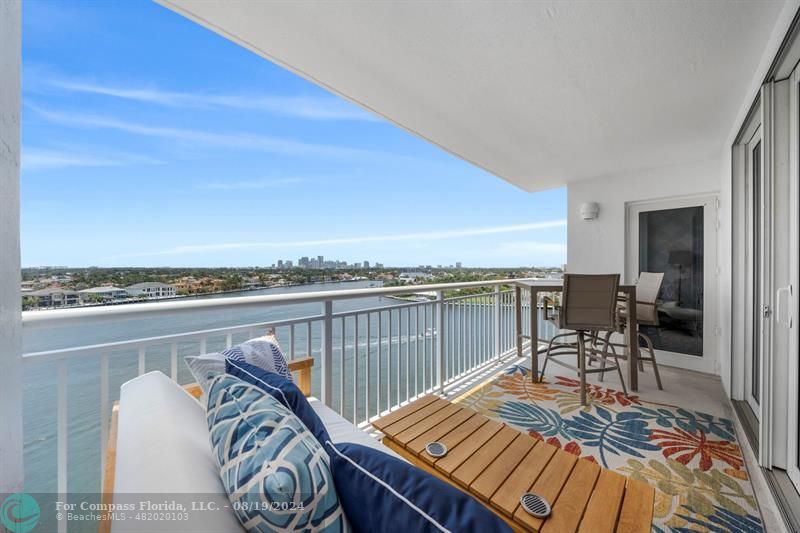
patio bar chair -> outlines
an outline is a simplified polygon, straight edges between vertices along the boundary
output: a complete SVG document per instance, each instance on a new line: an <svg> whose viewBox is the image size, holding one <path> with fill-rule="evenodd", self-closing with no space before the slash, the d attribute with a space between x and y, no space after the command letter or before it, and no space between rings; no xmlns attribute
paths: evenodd
<svg viewBox="0 0 800 533"><path fill-rule="evenodd" d="M547 363L551 360L555 363L579 372L581 393L580 397L581 405L586 405L586 373L602 373L616 369L625 394L627 393L622 373L614 346L607 342L599 351L595 346L596 336L603 332L614 332L617 328L617 302L619 286L619 274L598 275L576 274L564 274L560 308L555 309L555 314L549 316L547 299L545 302L544 315L561 330L567 331L556 336L549 342L541 375L543 378ZM609 349L616 363L612 366L604 365L599 368L587 368L587 359L607 361ZM577 365L573 365L558 358L564 356L577 356ZM567 340L574 336L575 341Z"/></svg>
<svg viewBox="0 0 800 533"><path fill-rule="evenodd" d="M652 363L658 389L663 390L662 383L651 338L641 331L641 325L658 327L659 323L657 301L663 281L664 273L641 272L636 284L636 315L639 326L638 336L647 348L648 356L641 350L638 358L640 370L644 370L643 362L648 361ZM623 301L618 306L617 315L618 319L616 332L624 335L627 322L627 304ZM628 360L627 345L619 343L610 342L612 330L605 333L604 343L613 347L620 347L625 350L619 357L624 360ZM604 358L601 365L605 364ZM600 378L602 382L602 373Z"/></svg>

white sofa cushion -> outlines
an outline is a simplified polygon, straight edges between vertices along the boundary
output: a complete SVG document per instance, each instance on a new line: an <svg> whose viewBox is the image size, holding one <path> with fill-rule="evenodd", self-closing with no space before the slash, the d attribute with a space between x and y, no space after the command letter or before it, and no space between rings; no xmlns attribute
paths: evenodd
<svg viewBox="0 0 800 533"><path fill-rule="evenodd" d="M318 399L313 397L308 398L310 404L319 417L326 428L333 443L351 442L375 449L401 459L403 459L392 450L380 443L377 439L372 437L352 424Z"/></svg>
<svg viewBox="0 0 800 533"><path fill-rule="evenodd" d="M212 454L204 408L178 384L160 372L150 372L125 383L121 386L114 493L116 503L149 499L159 502L166 498L189 502L200 501L214 505L223 511L189 511L189 520L164 522L159 520L145 521L136 520L112 521L113 533L132 532L162 532L167 525L170 531L189 531L222 533L243 531L234 513L227 508L229 501L219 475L219 468Z"/></svg>

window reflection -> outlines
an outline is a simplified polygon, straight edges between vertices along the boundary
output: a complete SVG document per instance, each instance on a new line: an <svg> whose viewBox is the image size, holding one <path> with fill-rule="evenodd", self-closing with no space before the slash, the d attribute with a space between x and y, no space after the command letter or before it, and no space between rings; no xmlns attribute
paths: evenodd
<svg viewBox="0 0 800 533"><path fill-rule="evenodd" d="M639 269L643 272L664 272L664 279L657 305L659 326L641 326L643 332L650 336L656 349L698 356L703 356L703 317L704 245L703 206L642 212L639 216Z"/></svg>

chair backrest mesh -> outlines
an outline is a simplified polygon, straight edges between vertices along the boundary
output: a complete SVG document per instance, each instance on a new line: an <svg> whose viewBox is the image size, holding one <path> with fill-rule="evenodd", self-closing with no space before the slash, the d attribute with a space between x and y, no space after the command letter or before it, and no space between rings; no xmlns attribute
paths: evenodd
<svg viewBox="0 0 800 533"><path fill-rule="evenodd" d="M602 330L610 330L615 328L615 315L619 285L619 274L596 275L580 274L564 274L561 317L561 328L579 331Z"/></svg>
<svg viewBox="0 0 800 533"><path fill-rule="evenodd" d="M657 325L658 321L657 309L655 305L663 282L664 273L641 272L636 285L636 296L637 302L650 305L637 305L637 319L645 323Z"/></svg>

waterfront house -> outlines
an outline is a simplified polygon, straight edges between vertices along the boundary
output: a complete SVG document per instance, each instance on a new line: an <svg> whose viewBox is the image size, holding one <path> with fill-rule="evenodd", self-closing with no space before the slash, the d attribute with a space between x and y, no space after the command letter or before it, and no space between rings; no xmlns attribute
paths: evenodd
<svg viewBox="0 0 800 533"><path fill-rule="evenodd" d="M406 283L414 283L430 279L434 276L428 272L414 271L410 271L408 272L401 272L398 278L399 281Z"/></svg>
<svg viewBox="0 0 800 533"><path fill-rule="evenodd" d="M172 281L172 285L177 289L175 290L184 293L189 293L197 291L202 285L201 281L192 276L185 276Z"/></svg>
<svg viewBox="0 0 800 533"><path fill-rule="evenodd" d="M256 274L251 276L244 276L242 279L242 284L243 288L248 289L253 289L261 287L262 285L261 279Z"/></svg>
<svg viewBox="0 0 800 533"><path fill-rule="evenodd" d="M552 446L601 464L606 470L653 486L657 505L646 507L656 531L783 531L800 529L800 341L798 330L800 267L800 1L726 2L329 2L250 2L159 0L162 5L400 127L528 192L567 187L567 273L618 274L630 292L642 272L663 275L662 287L650 294L651 323L627 328L625 374L590 379L588 406L575 372L548 367L544 383L533 383L556 330L537 286L558 292L547 279L518 285L516 280L215 299L19 313L20 7L18 0L0 0L0 113L9 119L0 121L0 311L0 493L21 490L24 481L23 372L46 365L58 369L52 410L57 461L52 473L58 493L67 493L70 471L86 465L71 463L67 404L87 391L70 388L70 363L94 359L100 370L93 391L100 397L99 438L92 457L98 473L107 449L112 407L120 389L109 378L110 356L125 358L136 374L144 374L154 350L162 350L164 373L186 384L178 349L202 353L230 346L234 336L253 336L275 327L289 358L311 356L315 361L312 391L322 405L365 430L390 412L432 393L460 403ZM180 317L245 309L290 309L299 302L316 306L318 313L214 327L199 331L176 330L157 338L143 338L132 327L125 342L22 353L22 330L113 322L123 328L129 318ZM542 479L559 510L589 499L598 478L571 478L574 461L565 475L532 479L526 490ZM340 311L333 302L422 291L435 291L436 300ZM650 361L637 371L638 331L646 335L661 368L662 389ZM164 284L139 284L141 295L170 295ZM485 292L464 296L445 295L455 287ZM623 314L629 323L639 306L628 300ZM615 528L621 508L611 506L606 514ZM425 430L434 433L449 423L443 416ZM499 469L493 479L502 484L508 472ZM514 435L521 447L533 444Z"/></svg>
<svg viewBox="0 0 800 533"><path fill-rule="evenodd" d="M176 287L173 285L157 282L142 282L126 287L125 290L129 296L134 297L150 299L167 298L176 296Z"/></svg>
<svg viewBox="0 0 800 533"><path fill-rule="evenodd" d="M22 292L22 299L28 299L32 308L52 308L78 305L80 302L80 293L76 291L55 287L50 287L37 290L26 291Z"/></svg>
<svg viewBox="0 0 800 533"><path fill-rule="evenodd" d="M94 287L78 291L84 301L89 302L103 301L104 302L111 302L121 300L128 297L128 293L126 289L124 289L112 286L103 286L99 287Z"/></svg>

